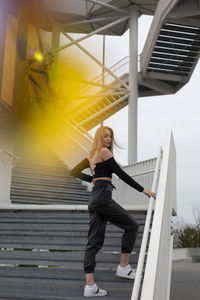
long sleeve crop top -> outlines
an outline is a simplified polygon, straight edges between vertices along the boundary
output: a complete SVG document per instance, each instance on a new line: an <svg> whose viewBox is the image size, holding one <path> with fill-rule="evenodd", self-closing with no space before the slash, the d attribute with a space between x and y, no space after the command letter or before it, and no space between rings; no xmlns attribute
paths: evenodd
<svg viewBox="0 0 200 300"><path fill-rule="evenodd" d="M92 182L93 178L105 177L109 177L112 178L112 173L114 173L127 184L140 192L143 192L144 188L134 180L125 172L122 170L113 157L110 158L102 162L96 163L96 166L94 170L95 171L95 175L91 176L83 173L81 171L85 169L90 167L88 159L84 159L71 170L70 175L81 179L88 182Z"/></svg>

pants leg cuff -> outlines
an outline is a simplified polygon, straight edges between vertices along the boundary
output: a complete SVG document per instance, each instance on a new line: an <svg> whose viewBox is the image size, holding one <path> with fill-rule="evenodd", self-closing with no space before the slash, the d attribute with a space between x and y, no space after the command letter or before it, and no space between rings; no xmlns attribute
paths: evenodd
<svg viewBox="0 0 200 300"><path fill-rule="evenodd" d="M94 273L94 269L84 269L86 275L87 274Z"/></svg>

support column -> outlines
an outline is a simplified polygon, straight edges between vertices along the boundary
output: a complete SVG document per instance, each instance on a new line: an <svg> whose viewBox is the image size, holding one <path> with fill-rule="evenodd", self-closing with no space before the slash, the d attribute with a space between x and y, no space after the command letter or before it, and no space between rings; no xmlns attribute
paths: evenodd
<svg viewBox="0 0 200 300"><path fill-rule="evenodd" d="M103 87L105 83L105 35L103 35L103 47L102 51L103 49L102 53L103 51L102 56L102 89L103 91ZM101 126L103 126L103 121L101 121Z"/></svg>
<svg viewBox="0 0 200 300"><path fill-rule="evenodd" d="M54 89L56 86L56 82L57 64L58 60L59 52L55 52L55 50L59 48L60 44L60 27L59 23L54 22L52 26L52 31L51 48L53 54L54 52L54 61L52 66L51 71L50 77L53 85L54 85Z"/></svg>
<svg viewBox="0 0 200 300"><path fill-rule="evenodd" d="M138 32L138 20L139 14L136 6L133 6L130 17L129 26L130 31L129 34L129 86L130 92L128 108L128 164L137 162L137 109L138 87Z"/></svg>
<svg viewBox="0 0 200 300"><path fill-rule="evenodd" d="M17 20L17 29L16 50L15 71L14 79L13 98L13 105L21 105L21 100L27 93L28 86L25 84L26 80L26 62L27 42L28 28L28 24L26 18L26 12L24 2L20 2L18 11Z"/></svg>
<svg viewBox="0 0 200 300"><path fill-rule="evenodd" d="M6 38L7 20L7 13L4 6L5 3L1 3L0 1L0 98L1 96L2 84L3 76L3 72L4 58L5 48Z"/></svg>

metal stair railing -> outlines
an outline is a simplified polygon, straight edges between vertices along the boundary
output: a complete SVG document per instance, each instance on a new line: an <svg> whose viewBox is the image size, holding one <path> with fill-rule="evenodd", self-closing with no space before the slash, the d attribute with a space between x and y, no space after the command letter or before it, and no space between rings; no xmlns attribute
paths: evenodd
<svg viewBox="0 0 200 300"><path fill-rule="evenodd" d="M100 116L101 114L106 112L107 110L112 109L113 106L117 104L119 104L123 101L127 99L129 94L126 93L126 94L120 97L116 100L116 98L112 97L114 101L105 107L104 108L100 107L98 111L97 109L96 112L92 113L89 114L91 115L87 115L83 112L80 114L83 118L81 121L79 117L79 120L76 122L74 122L74 118L73 120L73 124L74 123L79 127L84 125L84 124L88 123L88 121L92 120Z"/></svg>
<svg viewBox="0 0 200 300"><path fill-rule="evenodd" d="M114 73L115 73L120 70L121 71L123 67L129 65L129 56L125 56L125 57L121 59L116 63L112 65L109 69L110 70ZM105 69L104 80L107 79L107 84L112 86L112 83L116 81L114 80L113 82L113 78ZM91 83L95 83L100 84L102 83L102 71L100 74L95 77L91 80ZM85 92L89 90L92 91L94 88L95 90L94 86L88 86L88 84L84 84L82 88L84 90L81 92ZM138 71L140 67L140 56L142 55L138 55ZM122 76L130 71L127 70L129 69L128 67L126 72L119 75L117 76ZM98 87L97 85L96 89L100 89L99 85ZM113 89L115 88L113 85Z"/></svg>
<svg viewBox="0 0 200 300"><path fill-rule="evenodd" d="M96 101L94 104L84 111L80 112L77 116L70 120L70 123L74 125L74 127L84 128L84 124L93 119L100 116L103 111L104 114L107 110L112 109L113 105L118 104L127 99L128 95L128 90L123 89L117 90L113 82L109 87L114 90L100 92L103 87L97 86L99 87L89 86L84 84L82 92L83 96L83 100L79 101L79 105L90 98L95 96L96 99L99 99L97 104ZM129 63L129 57L127 56L122 59L109 68L114 72L120 69L125 66ZM95 81L100 85L102 73L92 79L93 84ZM112 79L111 75L107 73L104 78L108 78Z"/></svg>
<svg viewBox="0 0 200 300"><path fill-rule="evenodd" d="M151 221L154 207L155 201L153 197L151 197L150 200L147 213L145 225L144 230L140 252L137 268L136 275L134 282L133 292L132 293L131 300L137 300L140 290L142 278L142 274L144 267L145 258L149 233L150 231ZM159 152L157 158L156 164L153 181L152 188L152 192L156 192L157 188L160 167L162 156L162 150L160 147Z"/></svg>
<svg viewBox="0 0 200 300"><path fill-rule="evenodd" d="M114 73L119 70L124 66L128 64L129 62L129 56L127 56L123 58L116 63L112 65L112 66L108 69ZM102 72L99 74L91 80L92 83L96 83L101 84L102 82ZM111 78L109 79L113 79L113 78L105 69L104 79ZM93 88L94 90L94 87L90 87L87 85L85 83L83 87L83 91L85 91L89 90Z"/></svg>
<svg viewBox="0 0 200 300"><path fill-rule="evenodd" d="M57 148L57 143L53 143L49 142L48 144L51 149L59 156L61 160L62 160L69 165L68 166L72 168L75 163L84 155L87 156L91 148L93 142L93 138L87 131L83 129L82 131L73 124L65 119L61 114L55 113L55 115L61 124L60 123L59 129L59 133L65 134L64 135L64 137L66 141L65 146L60 148L59 145ZM70 148L67 146L69 141L70 141L72 147L72 143L74 148Z"/></svg>
<svg viewBox="0 0 200 300"><path fill-rule="evenodd" d="M159 184L157 194L157 200L155 204L153 221L151 231L151 236L149 246L144 278L141 296L141 300L169 300L171 275L171 262L172 256L173 236L171 230L171 224L172 216L176 210L176 152L172 133L171 130L168 134L166 142L163 148L163 155L160 174Z"/></svg>
<svg viewBox="0 0 200 300"><path fill-rule="evenodd" d="M150 200L147 222L147 227L145 224L145 231L142 243L140 256L137 270L135 283L133 289L131 300L169 300L171 272L171 266L173 239L171 231L171 219L174 211L176 211L176 159L175 148L172 133L170 129L167 140L162 152L162 158L157 195L156 197L156 201ZM142 274L146 249L146 241L148 236L149 230L150 216L153 209L154 209L153 223L152 224L146 264L144 272L144 279L141 285L142 278ZM159 168L160 160L157 160L157 169ZM154 176L154 184L152 189L154 189L156 180Z"/></svg>

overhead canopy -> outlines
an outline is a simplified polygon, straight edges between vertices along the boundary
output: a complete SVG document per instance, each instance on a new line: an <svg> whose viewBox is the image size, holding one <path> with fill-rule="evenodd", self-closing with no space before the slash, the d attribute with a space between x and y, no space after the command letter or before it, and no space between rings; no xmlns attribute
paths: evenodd
<svg viewBox="0 0 200 300"><path fill-rule="evenodd" d="M6 6L9 6L10 14L18 15L19 12L18 8L20 3L25 3L27 7L30 7L29 13L30 19L34 23L34 16L39 27L47 31L52 31L52 20L53 20L61 24L63 30L67 32L80 33L89 33L93 31L125 16L130 13L130 10L133 5L137 6L138 11L142 15L154 15L158 4L159 0L110 0L50 0L6 0ZM179 0L169 16L169 21L174 23L188 25L200 26L200 4L199 0ZM101 34L114 35L121 35L129 28L128 20L127 20L101 32ZM87 21L91 19L91 23ZM77 24L70 24L75 22Z"/></svg>
<svg viewBox="0 0 200 300"><path fill-rule="evenodd" d="M55 21L61 23L62 27L66 32L81 33L88 33L94 31L94 30L104 26L112 21L119 19L130 13L130 10L133 4L137 6L138 10L141 15L154 15L158 4L159 0L134 0L135 1L125 0L95 0L42 0L44 4L48 9ZM197 26L200 26L200 2L197 0L179 0L169 16L169 20L175 23L181 24L180 23ZM122 35L129 27L127 20L101 32L101 34L114 35ZM86 21L89 20L94 20L86 23L77 23L80 21ZM116 9L107 6L106 4L114 6ZM100 2L105 4L106 5L99 4ZM74 22L77 24L69 24ZM124 13L120 10L124 10Z"/></svg>

